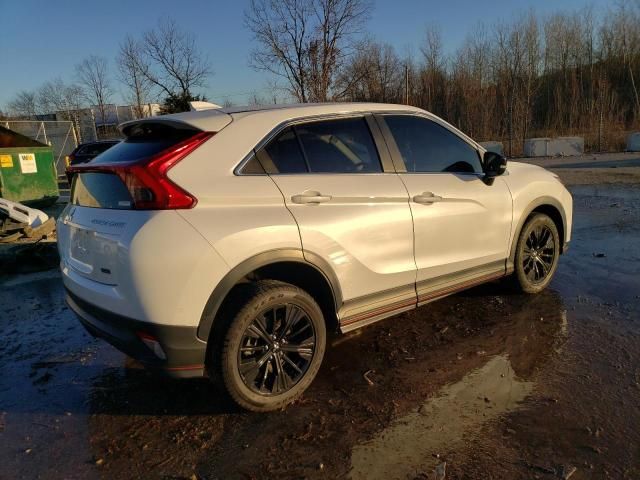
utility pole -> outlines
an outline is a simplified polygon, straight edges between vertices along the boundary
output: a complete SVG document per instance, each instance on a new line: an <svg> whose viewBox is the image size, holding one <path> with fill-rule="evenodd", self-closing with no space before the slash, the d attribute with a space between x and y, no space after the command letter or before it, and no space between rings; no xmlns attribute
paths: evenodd
<svg viewBox="0 0 640 480"><path fill-rule="evenodd" d="M409 106L409 68L408 64L409 63L405 64L405 104Z"/></svg>

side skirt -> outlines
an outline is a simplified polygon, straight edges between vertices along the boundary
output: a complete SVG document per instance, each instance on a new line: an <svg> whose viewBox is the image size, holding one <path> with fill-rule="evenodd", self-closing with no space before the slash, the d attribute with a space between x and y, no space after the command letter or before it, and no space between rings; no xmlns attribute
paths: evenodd
<svg viewBox="0 0 640 480"><path fill-rule="evenodd" d="M411 284L406 286L369 295L348 301L344 303L338 314L340 327L340 331L344 333L361 327L385 318L416 308L416 298L415 285Z"/></svg>
<svg viewBox="0 0 640 480"><path fill-rule="evenodd" d="M505 260L474 268L452 275L446 275L420 283L415 286L415 292L410 297L399 300L397 296L391 296L389 292L382 292L382 299L376 294L366 298L367 302L359 299L347 303L351 305L355 303L359 304L358 313L351 313L355 309L349 308L346 315L339 315L340 321L340 332L346 333L381 320L418 307L447 296L483 283L498 279L513 272L513 266L507 266ZM345 310L343 306L341 313Z"/></svg>

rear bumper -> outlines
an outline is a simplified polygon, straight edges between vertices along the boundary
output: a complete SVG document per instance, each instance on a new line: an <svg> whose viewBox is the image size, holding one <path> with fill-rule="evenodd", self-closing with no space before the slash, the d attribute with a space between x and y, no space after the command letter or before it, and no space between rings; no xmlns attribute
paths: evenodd
<svg viewBox="0 0 640 480"><path fill-rule="evenodd" d="M197 337L197 327L159 325L127 318L102 309L83 300L67 289L66 296L66 301L70 308L75 312L83 326L95 337L102 338L124 353L140 362L147 368L158 371L174 378L185 378L202 377L206 375L204 366L206 353L206 343ZM166 359L159 358L139 337L139 332L157 339L166 355Z"/></svg>

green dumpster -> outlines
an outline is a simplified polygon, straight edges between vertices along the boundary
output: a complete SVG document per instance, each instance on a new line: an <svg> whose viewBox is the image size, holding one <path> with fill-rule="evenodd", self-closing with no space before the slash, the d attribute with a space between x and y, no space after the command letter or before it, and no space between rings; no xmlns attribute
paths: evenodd
<svg viewBox="0 0 640 480"><path fill-rule="evenodd" d="M55 203L59 195L57 176L52 148L42 143L0 126L0 197L28 205L43 206Z"/></svg>

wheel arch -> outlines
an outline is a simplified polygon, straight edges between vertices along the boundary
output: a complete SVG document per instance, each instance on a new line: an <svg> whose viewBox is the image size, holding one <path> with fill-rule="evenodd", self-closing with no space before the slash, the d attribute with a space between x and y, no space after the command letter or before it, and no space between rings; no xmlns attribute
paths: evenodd
<svg viewBox="0 0 640 480"><path fill-rule="evenodd" d="M198 328L197 335L200 339L208 342L225 301L229 298L234 288L238 285L251 280L266 278L287 282L302 288L314 297L322 310L328 328L337 328L338 323L337 314L339 307L342 303L342 298L339 283L335 274L329 265L321 257L294 249L278 249L261 253L243 261L238 265L231 269L217 285L210 296L203 311Z"/></svg>
<svg viewBox="0 0 640 480"><path fill-rule="evenodd" d="M523 226L530 216L535 213L543 213L549 216L554 222L558 230L560 238L560 253L564 253L565 247L565 238L567 227L566 213L560 201L553 197L548 196L544 196L538 198L531 202L523 209L523 213L520 217L518 224L515 230L510 249L509 263L512 267L515 260L516 248Z"/></svg>

